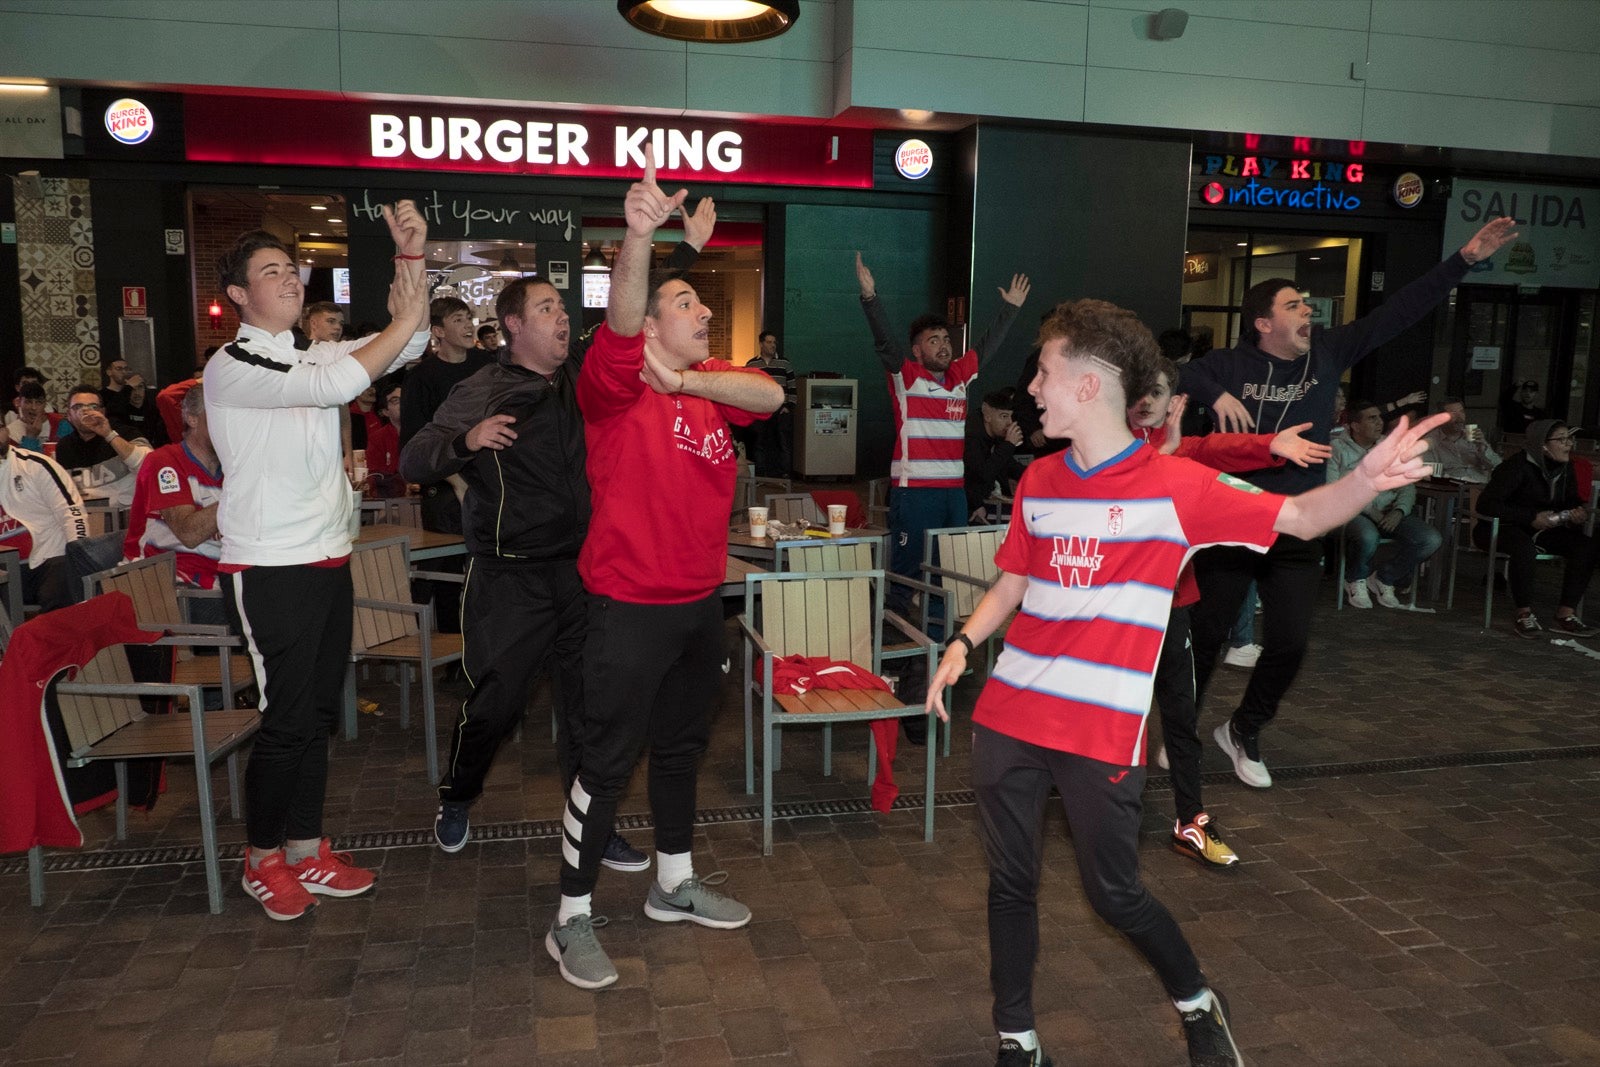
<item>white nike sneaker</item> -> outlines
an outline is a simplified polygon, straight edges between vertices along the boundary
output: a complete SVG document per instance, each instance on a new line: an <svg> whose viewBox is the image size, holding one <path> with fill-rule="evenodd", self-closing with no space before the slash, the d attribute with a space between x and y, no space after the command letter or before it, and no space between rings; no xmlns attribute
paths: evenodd
<svg viewBox="0 0 1600 1067"><path fill-rule="evenodd" d="M1369 609L1373 606L1365 580L1357 580L1344 583L1349 604L1354 608L1363 609Z"/></svg>

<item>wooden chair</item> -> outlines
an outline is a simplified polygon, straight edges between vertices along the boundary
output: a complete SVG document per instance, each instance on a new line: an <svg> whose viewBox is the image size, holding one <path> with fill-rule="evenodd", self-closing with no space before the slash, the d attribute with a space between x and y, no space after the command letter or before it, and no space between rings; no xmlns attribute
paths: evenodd
<svg viewBox="0 0 1600 1067"><path fill-rule="evenodd" d="M261 716L257 709L193 710L205 708L202 688L198 684L134 683L123 645L114 645L102 651L80 670L77 681L61 683L56 689L70 749L67 766L80 767L97 760L113 760L118 792L116 807L116 839L125 840L127 827L127 761L152 758L192 760L194 764L210 912L220 914L223 908L210 768L214 763L226 758L232 816L240 818L241 799L238 751L260 728ZM43 906L43 849L37 846L28 851L30 895L34 907ZM184 698L192 711L150 715L141 706L140 697ZM163 638L154 644L199 643L227 644L226 638Z"/></svg>
<svg viewBox="0 0 1600 1067"><path fill-rule="evenodd" d="M0 548L0 582L4 582L4 615L12 629L24 622L24 612L22 582L22 560L19 550L11 548Z"/></svg>
<svg viewBox="0 0 1600 1067"><path fill-rule="evenodd" d="M885 528L889 526L888 516L889 510L888 501L891 483L889 478L883 477L869 480L867 484L867 499L866 510L868 523Z"/></svg>
<svg viewBox="0 0 1600 1067"><path fill-rule="evenodd" d="M792 492L793 484L790 479L750 474L741 474L736 478L733 504L734 512L733 521L740 521L744 510L755 504L767 494L775 492L787 494Z"/></svg>
<svg viewBox="0 0 1600 1067"><path fill-rule="evenodd" d="M925 532L922 572L930 585L936 585L944 605L945 639L953 636L971 615L984 595L999 577L1000 571L994 560L1007 528L1000 526L933 528ZM994 668L996 642L1004 638L1004 628L999 628L985 643L985 675ZM947 700L947 709L953 716L944 729L943 755L950 755L951 732L954 724L953 712ZM931 628L924 612L924 629Z"/></svg>
<svg viewBox="0 0 1600 1067"><path fill-rule="evenodd" d="M769 520L775 520L786 524L804 522L825 527L827 522L826 515L809 493L785 493L783 494L770 494L765 497L765 503L769 510Z"/></svg>
<svg viewBox="0 0 1600 1067"><path fill-rule="evenodd" d="M410 593L412 577L408 538L397 537L354 546L351 561L355 608L351 661L372 660L391 663L397 666L402 728L409 727L411 670L415 667L420 677L423 696L424 739L427 773L430 786L439 780L433 669L462 659L462 635L434 632L432 604L412 604ZM356 713L354 671L347 673L345 707L345 733L348 738L356 735Z"/></svg>
<svg viewBox="0 0 1600 1067"><path fill-rule="evenodd" d="M886 620L920 645L931 685L938 653L930 638L884 608L885 573L880 570L815 573L759 573L746 579L745 611L738 620L745 639L744 674L745 747L747 792L753 792L755 700L761 705L763 853L772 854L773 777L778 757L779 731L787 726L820 724L829 730L834 723L906 718L926 714L921 705L905 705L889 693L872 690L814 691L802 696L773 692L774 660L794 654L848 661L879 675L881 671L881 627ZM926 745L924 838L931 841L933 827L934 745ZM867 760L869 779L875 766L876 747L869 738ZM825 749L823 772L831 774L831 762Z"/></svg>
<svg viewBox="0 0 1600 1067"><path fill-rule="evenodd" d="M386 501L387 509L386 517L382 521L390 524L418 528L422 528L421 509L421 496L408 496L392 498Z"/></svg>
<svg viewBox="0 0 1600 1067"><path fill-rule="evenodd" d="M129 562L85 577L85 597L116 591L129 595L141 628L161 630L177 635L190 635L199 638L229 638L227 627L189 623L182 604L183 599L216 596L220 593L179 586L174 554L169 552ZM228 693L224 703L232 703L239 692L253 683L253 666L248 655L219 652L216 656L195 656L194 647L212 645L220 649L240 646L238 637L222 641L176 642L170 682L180 686L195 685Z"/></svg>

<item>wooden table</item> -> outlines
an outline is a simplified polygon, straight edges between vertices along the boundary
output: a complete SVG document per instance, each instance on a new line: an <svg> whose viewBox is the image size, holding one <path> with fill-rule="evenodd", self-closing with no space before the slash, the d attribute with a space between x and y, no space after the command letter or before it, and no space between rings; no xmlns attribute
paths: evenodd
<svg viewBox="0 0 1600 1067"><path fill-rule="evenodd" d="M423 561L452 556L458 556L466 553L463 535L429 531L413 527L388 524L374 524L361 527L357 543L366 544L398 537L406 537L410 545L410 557L412 561Z"/></svg>
<svg viewBox="0 0 1600 1067"><path fill-rule="evenodd" d="M766 568L757 563L730 555L727 559L725 581L719 588L719 596L743 598L745 591L745 578L752 574L765 572Z"/></svg>
<svg viewBox="0 0 1600 1067"><path fill-rule="evenodd" d="M770 537L758 539L752 538L749 533L749 525L745 523L731 527L728 536L729 555L762 563L769 569L774 561L774 540ZM847 529L842 537L853 538L886 538L889 532L885 527L870 526ZM818 543L825 543L829 538L822 536L814 539ZM813 539L796 539L793 543L804 543Z"/></svg>

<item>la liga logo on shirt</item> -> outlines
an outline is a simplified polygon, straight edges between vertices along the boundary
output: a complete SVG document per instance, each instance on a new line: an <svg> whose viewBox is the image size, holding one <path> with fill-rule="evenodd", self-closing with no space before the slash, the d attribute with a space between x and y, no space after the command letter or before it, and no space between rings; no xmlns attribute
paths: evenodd
<svg viewBox="0 0 1600 1067"><path fill-rule="evenodd" d="M1217 481L1231 488L1254 494L1260 494L1263 490L1259 487L1226 473L1219 473Z"/></svg>

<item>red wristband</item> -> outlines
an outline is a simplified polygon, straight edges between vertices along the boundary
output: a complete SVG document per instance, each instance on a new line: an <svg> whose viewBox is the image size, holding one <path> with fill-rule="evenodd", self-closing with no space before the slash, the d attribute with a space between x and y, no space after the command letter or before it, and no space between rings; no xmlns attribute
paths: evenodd
<svg viewBox="0 0 1600 1067"><path fill-rule="evenodd" d="M407 261L421 261L426 259L425 255L417 255L397 254L391 258L398 261L400 260Z"/></svg>

